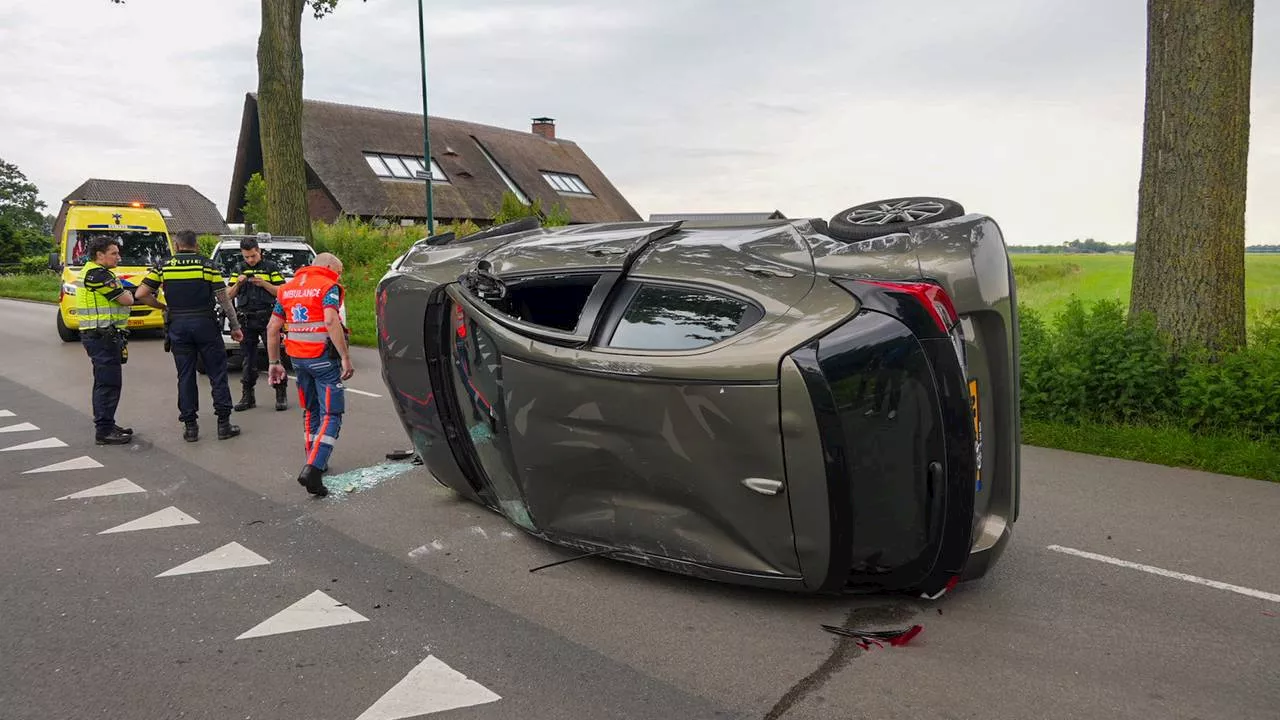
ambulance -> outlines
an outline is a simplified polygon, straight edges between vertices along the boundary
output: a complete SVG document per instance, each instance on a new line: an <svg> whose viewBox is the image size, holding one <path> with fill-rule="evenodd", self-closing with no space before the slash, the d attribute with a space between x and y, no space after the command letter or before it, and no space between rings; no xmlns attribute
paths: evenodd
<svg viewBox="0 0 1280 720"><path fill-rule="evenodd" d="M83 291L82 276L85 263L90 260L87 249L92 238L104 235L115 239L121 248L121 261L114 271L118 278L134 286L140 285L148 270L174 254L174 246L161 213L154 205L140 202L69 201L58 249L50 258L50 267L62 274L56 325L59 337L67 343L79 340L79 325L76 316L76 294ZM146 305L131 306L128 327L131 331L163 329L163 317L161 311Z"/></svg>

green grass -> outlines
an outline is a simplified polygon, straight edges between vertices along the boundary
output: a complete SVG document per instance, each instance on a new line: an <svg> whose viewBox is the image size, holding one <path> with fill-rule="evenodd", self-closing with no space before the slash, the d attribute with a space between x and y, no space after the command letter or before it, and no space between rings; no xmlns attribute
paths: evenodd
<svg viewBox="0 0 1280 720"><path fill-rule="evenodd" d="M16 274L0 276L0 297L14 298L54 303L58 302L60 285L60 277L52 273L42 273L31 275Z"/></svg>
<svg viewBox="0 0 1280 720"><path fill-rule="evenodd" d="M1127 305L1129 301L1133 259L1131 254L1012 254L1013 263L1019 301L1051 319L1064 309L1073 295L1080 297L1088 306L1097 300L1112 299ZM1246 306L1251 318L1260 311L1280 310L1280 254L1246 254Z"/></svg>
<svg viewBox="0 0 1280 720"><path fill-rule="evenodd" d="M1197 434L1178 427L1111 425L1087 423L1078 425L1031 419L1023 419L1023 442L1032 445L1170 466L1190 468L1210 472L1280 482L1280 440L1256 440L1246 436L1223 433Z"/></svg>

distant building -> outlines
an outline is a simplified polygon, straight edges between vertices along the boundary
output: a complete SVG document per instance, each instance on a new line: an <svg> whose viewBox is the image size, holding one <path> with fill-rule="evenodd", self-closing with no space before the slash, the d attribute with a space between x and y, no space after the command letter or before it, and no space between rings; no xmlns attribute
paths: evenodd
<svg viewBox="0 0 1280 720"><path fill-rule="evenodd" d="M717 213L684 213L652 214L648 217L650 222L671 222L682 221L687 225L694 225L704 227L710 227L731 226L755 223L768 220L787 219L779 210L772 211Z"/></svg>
<svg viewBox="0 0 1280 720"><path fill-rule="evenodd" d="M214 203L189 185L136 181L101 179L89 179L63 198L63 202L54 225L54 238L61 236L69 201L92 202L140 202L155 205L163 217L171 235L182 230L190 230L200 234L227 234L230 230Z"/></svg>
<svg viewBox="0 0 1280 720"><path fill-rule="evenodd" d="M331 221L343 215L372 219L425 221L425 181L415 174L430 171L433 185L433 213L437 222L472 221L484 226L491 223L506 191L527 202L537 199L545 211L558 204L566 209L572 223L641 220L637 212L575 142L557 137L553 118L534 118L530 133L432 116L429 125L432 158L428 164L423 159L423 121L418 114L304 99L302 123L310 218ZM256 93L247 93L227 208L229 222L243 222L244 188L249 178L263 167Z"/></svg>

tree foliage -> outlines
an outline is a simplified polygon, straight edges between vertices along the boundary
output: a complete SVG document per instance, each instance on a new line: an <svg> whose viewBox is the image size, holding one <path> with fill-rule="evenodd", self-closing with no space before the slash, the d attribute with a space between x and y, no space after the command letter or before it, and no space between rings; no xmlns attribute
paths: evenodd
<svg viewBox="0 0 1280 720"><path fill-rule="evenodd" d="M260 173L253 173L246 185L244 191L245 203L241 209L245 222L251 227L253 232L271 232L267 208L267 189L265 181Z"/></svg>
<svg viewBox="0 0 1280 720"><path fill-rule="evenodd" d="M542 208L540 200L534 199L529 205L523 202L511 192L504 192L500 206L494 213L494 224L498 225L527 217L535 217L540 219L545 227L568 225L570 217L566 208L559 204L554 205L545 212Z"/></svg>
<svg viewBox="0 0 1280 720"><path fill-rule="evenodd" d="M44 215L42 211L47 205L37 197L39 193L37 186L28 180L15 164L0 159L0 218L7 222L15 231L26 228L37 231L42 231L44 223Z"/></svg>

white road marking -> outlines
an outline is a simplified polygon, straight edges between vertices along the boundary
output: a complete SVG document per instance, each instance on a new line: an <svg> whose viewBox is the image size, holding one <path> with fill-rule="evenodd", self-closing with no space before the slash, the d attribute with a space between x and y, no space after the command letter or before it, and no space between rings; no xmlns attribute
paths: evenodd
<svg viewBox="0 0 1280 720"><path fill-rule="evenodd" d="M1268 601L1280 603L1280 595L1263 591L1204 578L1188 574L1124 560L1108 556L1051 544L1047 549L1057 552L1093 560L1131 569L1138 570L1152 574L1202 585Z"/></svg>
<svg viewBox="0 0 1280 720"><path fill-rule="evenodd" d="M173 506L171 506L154 513L100 532L97 534L105 534L164 528L176 526L197 524L200 522Z"/></svg>
<svg viewBox="0 0 1280 720"><path fill-rule="evenodd" d="M0 427L0 433L4 433L30 431L39 430L39 428L30 422L2 427Z"/></svg>
<svg viewBox="0 0 1280 720"><path fill-rule="evenodd" d="M89 456L80 456L80 457L65 461L25 471L21 474L28 474L58 472L76 470L90 469L103 467L103 465Z"/></svg>
<svg viewBox="0 0 1280 720"><path fill-rule="evenodd" d="M67 443L57 438L48 438L43 440L35 441L6 448L0 449L0 452L4 452L25 450L46 449L68 447Z"/></svg>
<svg viewBox="0 0 1280 720"><path fill-rule="evenodd" d="M159 574L155 577L174 576L269 564L271 562L236 542L232 542L208 553Z"/></svg>
<svg viewBox="0 0 1280 720"><path fill-rule="evenodd" d="M371 392L360 390L346 386L344 389L349 392L366 396L377 398L383 397L382 395L376 394ZM291 375L287 377L296 384L297 380L295 376Z"/></svg>
<svg viewBox="0 0 1280 720"><path fill-rule="evenodd" d="M309 595L238 636L236 640L369 621L366 617L338 602L319 589Z"/></svg>
<svg viewBox="0 0 1280 720"><path fill-rule="evenodd" d="M126 478L116 480L81 491L58 498L56 500L77 499L135 493L146 493L146 490Z"/></svg>
<svg viewBox="0 0 1280 720"><path fill-rule="evenodd" d="M15 415L12 411L5 409L0 409L0 417L15 417Z"/></svg>
<svg viewBox="0 0 1280 720"><path fill-rule="evenodd" d="M400 720L453 709L495 702L502 698L433 656L428 656L360 716L356 720Z"/></svg>

